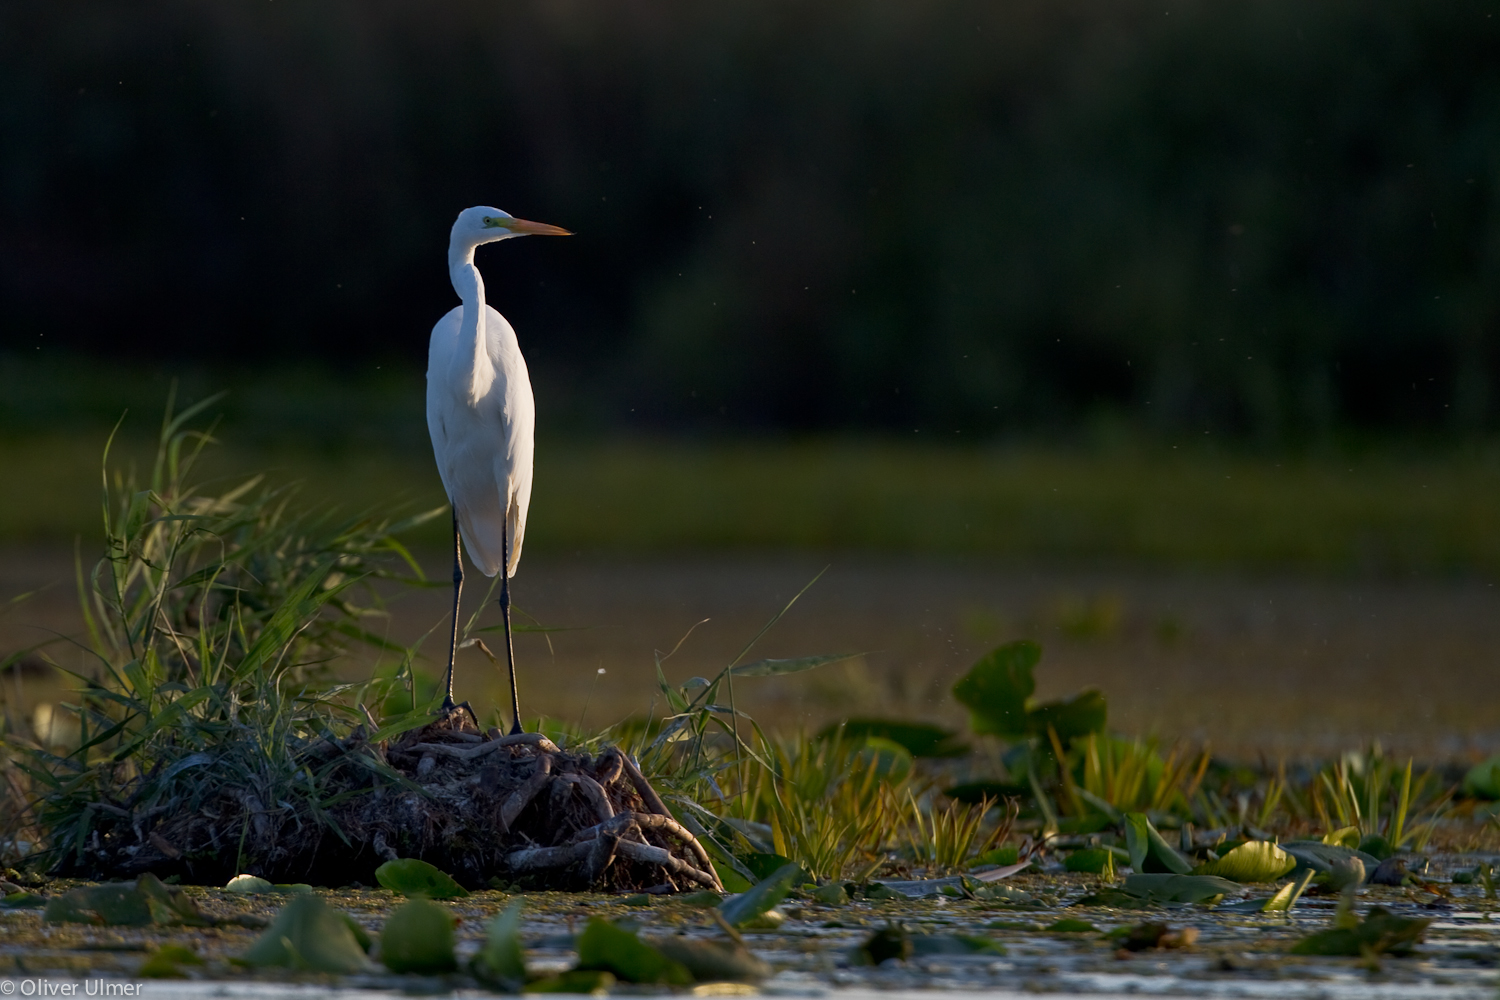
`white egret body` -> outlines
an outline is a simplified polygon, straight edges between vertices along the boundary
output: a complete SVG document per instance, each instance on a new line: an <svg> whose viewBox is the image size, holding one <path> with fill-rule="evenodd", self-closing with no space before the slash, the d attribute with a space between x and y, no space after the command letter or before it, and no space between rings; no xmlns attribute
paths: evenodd
<svg viewBox="0 0 1500 1000"><path fill-rule="evenodd" d="M448 255L449 277L462 303L437 322L431 334L427 380L427 419L438 470L453 510L455 552L453 628L444 709L453 710L452 687L462 580L461 538L477 568L490 578L503 571L501 597L512 691L513 731L519 732L519 711L510 628L509 577L515 574L523 542L533 474L535 407L527 370L513 327L485 299L483 280L474 262L474 252L481 244L524 235L569 235L565 229L514 218L497 209L482 206L463 210L452 228Z"/></svg>

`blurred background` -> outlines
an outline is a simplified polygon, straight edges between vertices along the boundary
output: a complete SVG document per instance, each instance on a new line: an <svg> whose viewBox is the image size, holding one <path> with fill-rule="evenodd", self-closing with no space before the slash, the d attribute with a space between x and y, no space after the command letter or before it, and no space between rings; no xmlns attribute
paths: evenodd
<svg viewBox="0 0 1500 1000"><path fill-rule="evenodd" d="M768 655L868 651L865 657L755 694L766 722L793 729L852 712L957 721L950 681L993 643L1027 634L1045 642L1041 694L1105 687L1120 729L1204 741L1238 755L1321 752L1375 739L1449 758L1499 748L1500 532L1500 33L1494 0L1222 4L1124 0L831 0L392 2L14 2L0 12L0 599L43 589L0 621L0 654L76 627L72 559L98 543L99 454L123 412L118 462L142 456L173 384L180 403L224 391L210 472L225 479L261 470L349 510L442 504L422 416L427 331L456 301L444 269L447 230L461 207L482 203L577 231L574 239L515 241L480 251L490 300L516 325L537 392L538 474L517 603L558 632L522 636L523 667L551 663L535 710L602 721L648 707L653 653L710 617L670 664L674 680L712 671L826 564L830 569L757 650ZM441 620L441 599L393 605L392 633L410 639ZM441 566L442 519L412 539L424 561ZM483 660L465 666L474 688L495 682Z"/></svg>

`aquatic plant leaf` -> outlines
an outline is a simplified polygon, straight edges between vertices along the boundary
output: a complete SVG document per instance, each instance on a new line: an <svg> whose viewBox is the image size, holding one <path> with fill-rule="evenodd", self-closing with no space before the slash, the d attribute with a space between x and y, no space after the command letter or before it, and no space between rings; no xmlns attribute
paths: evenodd
<svg viewBox="0 0 1500 1000"><path fill-rule="evenodd" d="M1280 843L1280 847L1296 859L1298 868L1308 867L1319 873L1330 873L1337 867L1347 867L1349 859L1358 858L1368 870L1372 870L1379 865L1378 859L1352 848L1310 840L1300 840Z"/></svg>
<svg viewBox="0 0 1500 1000"><path fill-rule="evenodd" d="M860 762L879 779L887 783L894 784L905 780L914 768L914 758L906 748L893 741L877 737L869 737L857 756Z"/></svg>
<svg viewBox="0 0 1500 1000"><path fill-rule="evenodd" d="M969 751L969 746L958 739L958 733L937 725L866 718L855 718L825 727L817 736L820 741L840 737L860 741L873 737L891 741L902 746L914 757L941 758L965 756Z"/></svg>
<svg viewBox="0 0 1500 1000"><path fill-rule="evenodd" d="M121 883L76 888L49 900L45 908L43 918L45 922L58 923L72 922L114 926L148 926L155 922L147 897L139 892L136 883Z"/></svg>
<svg viewBox="0 0 1500 1000"><path fill-rule="evenodd" d="M721 864L711 859L715 873L718 875L720 882L729 893L736 893L746 891L752 887L750 882L741 875L732 867L726 864Z"/></svg>
<svg viewBox="0 0 1500 1000"><path fill-rule="evenodd" d="M1068 699L1049 702L1030 708L1027 713L1028 727L1032 734L1045 737L1050 728L1065 746L1074 740L1090 734L1104 732L1107 722L1107 700L1102 692L1091 687Z"/></svg>
<svg viewBox="0 0 1500 1000"><path fill-rule="evenodd" d="M145 962L138 968L136 975L141 978L187 978L187 973L182 969L182 965L202 965L204 960L190 948L174 944L166 944L149 954Z"/></svg>
<svg viewBox="0 0 1500 1000"><path fill-rule="evenodd" d="M803 873L801 867L792 861L778 869L770 876L748 891L727 899L719 906L720 914L730 926L739 926L769 911L784 899L793 885L802 880Z"/></svg>
<svg viewBox="0 0 1500 1000"><path fill-rule="evenodd" d="M674 985L689 985L693 980L692 975L682 963L667 957L656 948L641 941L634 933L620 928L600 917L593 917L576 941L579 969L606 971L626 982Z"/></svg>
<svg viewBox="0 0 1500 1000"><path fill-rule="evenodd" d="M448 909L428 899L418 897L409 900L390 915L381 931L381 960L392 972L403 973L434 974L452 971L457 968L454 933L455 917Z"/></svg>
<svg viewBox="0 0 1500 1000"><path fill-rule="evenodd" d="M791 862L788 858L778 854L770 853L754 853L741 856L741 861L758 882L767 879ZM798 881L807 881L805 877Z"/></svg>
<svg viewBox="0 0 1500 1000"><path fill-rule="evenodd" d="M556 993L582 995L605 996L609 994L617 981L615 976L606 971L574 969L556 975L544 977L525 985L523 993Z"/></svg>
<svg viewBox="0 0 1500 1000"><path fill-rule="evenodd" d="M725 895L711 890L699 890L694 892L683 894L673 897L672 902L698 909L713 909L723 902Z"/></svg>
<svg viewBox="0 0 1500 1000"><path fill-rule="evenodd" d="M991 850L976 857L973 863L977 865L994 865L1004 867L1019 863L1019 848L1015 846L1009 846Z"/></svg>
<svg viewBox="0 0 1500 1000"><path fill-rule="evenodd" d="M369 971L372 966L343 916L314 895L297 895L280 910L269 926L237 963L254 967L278 967L341 974Z"/></svg>
<svg viewBox="0 0 1500 1000"><path fill-rule="evenodd" d="M952 692L956 700L969 709L971 729L977 734L991 734L1006 737L1019 737L1031 734L1027 712L1028 702L1035 689L1034 670L1041 657L1041 647L1028 639L1001 645L982 658L954 685Z"/></svg>
<svg viewBox="0 0 1500 1000"><path fill-rule="evenodd" d="M836 882L816 888L811 894L814 900L821 904L831 906L842 906L849 902L849 894L844 884Z"/></svg>
<svg viewBox="0 0 1500 1000"><path fill-rule="evenodd" d="M275 888L271 882L263 878L247 874L241 874L231 879L224 887L224 891L241 894L261 894L273 892Z"/></svg>
<svg viewBox="0 0 1500 1000"><path fill-rule="evenodd" d="M691 939L676 936L651 940L651 944L666 958L683 966L695 981L702 982L754 982L768 977L772 972L771 967L740 944Z"/></svg>
<svg viewBox="0 0 1500 1000"><path fill-rule="evenodd" d="M1311 934L1299 941L1290 949L1293 954L1327 956L1360 956L1366 954L1378 955L1387 953L1399 955L1409 953L1422 938L1431 919L1400 917L1381 907L1373 907L1365 918L1352 928L1333 928Z"/></svg>
<svg viewBox="0 0 1500 1000"><path fill-rule="evenodd" d="M1310 869L1303 869L1299 877L1283 886L1273 896L1248 899L1222 905L1218 908L1223 911L1248 913L1275 912L1285 912L1291 909L1311 882L1315 873Z"/></svg>
<svg viewBox="0 0 1500 1000"><path fill-rule="evenodd" d="M422 895L430 899L447 899L467 896L468 892L446 873L432 865L418 859L404 858L386 862L377 868L375 873L381 887L410 896Z"/></svg>
<svg viewBox="0 0 1500 1000"><path fill-rule="evenodd" d="M485 985L515 993L526 981L526 971L520 935L520 919L524 904L524 900L516 900L489 923L484 944L471 962L471 972Z"/></svg>
<svg viewBox="0 0 1500 1000"><path fill-rule="evenodd" d="M1500 800L1500 755L1492 757L1469 769L1463 778L1462 791L1467 796L1489 800Z"/></svg>
<svg viewBox="0 0 1500 1000"><path fill-rule="evenodd" d="M1098 928L1091 923L1074 918L1063 918L1043 928L1046 932L1055 933L1083 933L1098 932Z"/></svg>
<svg viewBox="0 0 1500 1000"><path fill-rule="evenodd" d="M998 943L988 938L973 935L951 934L917 934L910 937L911 951L913 955L925 955L1006 954L1004 947Z"/></svg>
<svg viewBox="0 0 1500 1000"><path fill-rule="evenodd" d="M1168 873L1186 875L1194 871L1192 863L1168 843L1154 827L1144 813L1130 813L1125 816L1125 832L1131 867L1138 873Z"/></svg>
<svg viewBox="0 0 1500 1000"><path fill-rule="evenodd" d="M1240 890L1237 883L1215 876L1166 874L1156 873L1152 874L1134 874L1126 877L1122 888L1125 893L1157 903L1175 902L1184 903L1203 903Z"/></svg>
<svg viewBox="0 0 1500 1000"><path fill-rule="evenodd" d="M1326 845L1339 846L1355 849L1359 848L1360 836L1359 826L1349 826L1329 832L1322 839L1322 843Z"/></svg>
<svg viewBox="0 0 1500 1000"><path fill-rule="evenodd" d="M216 921L202 913L194 900L179 888L166 886L158 877L151 873L145 873L138 877L136 885L137 891L144 896L155 923L165 925L210 926Z"/></svg>
<svg viewBox="0 0 1500 1000"><path fill-rule="evenodd" d="M7 894L0 901L0 908L7 909L18 909L45 908L48 902L47 898L35 893L22 891Z"/></svg>
<svg viewBox="0 0 1500 1000"><path fill-rule="evenodd" d="M788 659L763 659L731 668L730 674L741 677L770 676L801 672L829 664L853 659L865 655L861 653L847 653L807 656Z"/></svg>
<svg viewBox="0 0 1500 1000"><path fill-rule="evenodd" d="M1233 848L1217 860L1201 864L1193 870L1193 874L1219 876L1240 883L1268 882L1277 880L1296 867L1296 859L1269 841L1251 841Z"/></svg>
<svg viewBox="0 0 1500 1000"><path fill-rule="evenodd" d="M1104 872L1111 862L1112 853L1106 848L1090 848L1071 852L1064 862L1064 866L1067 871L1085 873L1100 874Z"/></svg>

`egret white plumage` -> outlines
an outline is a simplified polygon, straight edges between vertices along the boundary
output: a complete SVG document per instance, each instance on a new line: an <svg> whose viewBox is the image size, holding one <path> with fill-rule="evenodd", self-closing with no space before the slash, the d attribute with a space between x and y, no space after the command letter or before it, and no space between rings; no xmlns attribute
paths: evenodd
<svg viewBox="0 0 1500 1000"><path fill-rule="evenodd" d="M473 260L479 245L524 235L572 235L559 227L518 219L493 207L479 206L461 211L452 229L448 254L449 277L462 302L438 321L431 334L427 380L427 420L439 473L451 504L454 530L453 622L443 710L453 712L453 676L459 632L459 610L463 579L462 548L467 543L470 559L488 577L502 571L500 602L511 688L514 733L522 732L511 629L509 578L515 574L521 552L532 484L535 408L526 366L513 328L500 313L486 303L482 278Z"/></svg>

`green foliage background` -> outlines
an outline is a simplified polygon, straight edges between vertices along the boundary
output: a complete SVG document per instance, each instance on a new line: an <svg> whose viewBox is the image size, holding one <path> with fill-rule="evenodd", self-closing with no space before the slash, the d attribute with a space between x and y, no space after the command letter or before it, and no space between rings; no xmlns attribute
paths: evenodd
<svg viewBox="0 0 1500 1000"><path fill-rule="evenodd" d="M1342 428L1470 433L1495 425L1500 47L1494 2L1210 2L780 0L456 3L426 6L152 0L127 7L95 0L68 7L22 0L0 10L0 304L14 348L224 358L242 364L318 356L344 368L385 358L419 371L428 327L452 303L439 256L456 209L485 201L578 230L580 237L491 251L491 296L518 322L550 426L875 428L943 433L1074 426L1119 417L1175 435L1230 432L1265 445L1320 438Z"/></svg>

